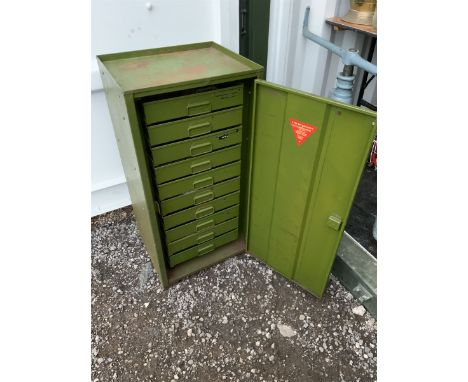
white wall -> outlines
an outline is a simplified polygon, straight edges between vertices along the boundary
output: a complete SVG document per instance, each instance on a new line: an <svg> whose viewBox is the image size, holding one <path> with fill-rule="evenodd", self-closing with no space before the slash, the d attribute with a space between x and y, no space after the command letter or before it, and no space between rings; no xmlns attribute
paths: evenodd
<svg viewBox="0 0 468 382"><path fill-rule="evenodd" d="M342 16L346 14L349 8L349 0L271 0L269 46L267 80L273 82L311 93L328 97L331 90L335 87L336 75L341 71L343 66L340 59L315 43L302 36L302 25L306 6L310 6L309 29L316 34L330 40L334 39L335 44L344 48L358 48L362 55L364 39L364 35L360 33L351 31L339 31L333 32L331 26L325 23L325 19L334 16ZM365 93L367 100L375 102L375 81Z"/></svg>
<svg viewBox="0 0 468 382"><path fill-rule="evenodd" d="M92 0L91 85L92 119L92 203L91 210L92 216L131 204L105 98L95 56L101 54L167 46L206 41L215 41L238 53L238 0L155 0L151 1L127 0ZM149 10L147 4L151 5Z"/></svg>

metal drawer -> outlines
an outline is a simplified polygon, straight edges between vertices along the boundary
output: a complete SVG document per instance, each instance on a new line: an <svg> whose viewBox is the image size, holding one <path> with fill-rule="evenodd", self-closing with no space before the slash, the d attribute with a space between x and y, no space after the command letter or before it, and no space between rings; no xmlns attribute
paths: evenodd
<svg viewBox="0 0 468 382"><path fill-rule="evenodd" d="M241 157L241 145L237 145L231 147L197 157L188 159L165 165L155 168L154 171L157 183L160 185L166 182L186 176L199 173L240 159Z"/></svg>
<svg viewBox="0 0 468 382"><path fill-rule="evenodd" d="M236 86L183 96L158 100L150 102L143 103L143 108L145 117L145 121L147 125L179 118L188 117L211 112L217 110L242 105L243 101L243 85L236 85Z"/></svg>
<svg viewBox="0 0 468 382"><path fill-rule="evenodd" d="M213 227L204 230L198 233L196 233L173 242L168 245L168 252L170 256L176 253L191 247L205 242L213 239L223 234L238 228L238 218L236 217Z"/></svg>
<svg viewBox="0 0 468 382"><path fill-rule="evenodd" d="M194 220L202 219L226 208L239 203L239 191L232 193L203 204L180 211L165 217L163 217L163 221L164 229L166 230Z"/></svg>
<svg viewBox="0 0 468 382"><path fill-rule="evenodd" d="M165 216L180 210L205 203L214 199L231 193L240 189L240 177L234 178L203 189L178 196L160 202L161 210L161 214Z"/></svg>
<svg viewBox="0 0 468 382"><path fill-rule="evenodd" d="M154 167L155 166L191 157L195 157L201 155L229 146L237 144L241 142L242 134L242 128L239 126L200 137L155 147L151 149Z"/></svg>
<svg viewBox="0 0 468 382"><path fill-rule="evenodd" d="M169 246L170 243L183 238L190 235L215 226L227 220L237 217L239 213L239 205L234 205L236 206L229 207L214 214L205 218L204 218L187 223L169 230L165 232L166 236L166 242Z"/></svg>
<svg viewBox="0 0 468 382"><path fill-rule="evenodd" d="M187 177L166 183L158 187L159 199L163 200L192 191L208 187L226 180L240 175L241 169L241 162L237 161L199 174Z"/></svg>
<svg viewBox="0 0 468 382"><path fill-rule="evenodd" d="M219 236L212 240L203 243L178 253L169 257L169 263L171 267L186 261L192 258L206 254L214 250L219 247L235 240L238 238L238 230L236 229L220 236Z"/></svg>
<svg viewBox="0 0 468 382"><path fill-rule="evenodd" d="M206 134L223 129L242 124L242 106L233 108L212 113L202 116L196 117L160 124L149 126L147 127L148 131L149 142L151 146L159 145L183 139L190 138Z"/></svg>

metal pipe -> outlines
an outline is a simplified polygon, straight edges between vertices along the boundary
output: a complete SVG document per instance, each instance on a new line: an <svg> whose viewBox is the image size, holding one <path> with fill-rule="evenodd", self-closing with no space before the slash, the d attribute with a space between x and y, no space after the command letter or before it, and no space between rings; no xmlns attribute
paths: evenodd
<svg viewBox="0 0 468 382"><path fill-rule="evenodd" d="M352 65L357 66L362 69L372 74L377 75L377 66L369 62L361 57L358 52L354 49L347 50L339 47L327 40L319 36L312 33L308 28L309 19L310 7L306 7L303 23L303 35L308 39L331 51L333 53L339 56L342 60L344 65Z"/></svg>

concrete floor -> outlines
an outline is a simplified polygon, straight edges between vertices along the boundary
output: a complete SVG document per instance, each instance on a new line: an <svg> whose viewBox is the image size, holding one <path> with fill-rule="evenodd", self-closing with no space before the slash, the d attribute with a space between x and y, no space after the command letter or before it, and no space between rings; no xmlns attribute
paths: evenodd
<svg viewBox="0 0 468 382"><path fill-rule="evenodd" d="M91 341L92 361L92 381L228 381L376 381L376 322L366 311L362 317L354 312L360 304L332 277L324 297L319 300L288 281L249 255L238 256L188 278L167 290L162 289L158 279L154 274L147 254L139 235L131 208L125 208L92 219L92 333Z"/></svg>

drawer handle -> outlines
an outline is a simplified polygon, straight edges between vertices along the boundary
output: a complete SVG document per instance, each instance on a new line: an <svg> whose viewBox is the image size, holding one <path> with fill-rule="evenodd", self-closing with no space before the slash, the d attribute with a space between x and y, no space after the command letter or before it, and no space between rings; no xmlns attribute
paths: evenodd
<svg viewBox="0 0 468 382"><path fill-rule="evenodd" d="M196 189L197 189L213 185L213 177L209 176L195 181L193 183L193 188Z"/></svg>
<svg viewBox="0 0 468 382"><path fill-rule="evenodd" d="M203 171L208 170L212 168L211 161L209 160L204 161L200 162L190 165L192 174L198 173Z"/></svg>
<svg viewBox="0 0 468 382"><path fill-rule="evenodd" d="M204 102L192 103L187 105L187 113L189 116L212 112L211 111L211 102L209 101L202 101Z"/></svg>
<svg viewBox="0 0 468 382"><path fill-rule="evenodd" d="M211 142L206 142L204 143L190 146L190 152L191 156L197 156L203 154L208 153L212 151L212 146Z"/></svg>
<svg viewBox="0 0 468 382"><path fill-rule="evenodd" d="M204 122L202 123L201 123L189 126L187 130L189 138L190 137L192 137L200 135L211 132L211 123L209 122Z"/></svg>
<svg viewBox="0 0 468 382"><path fill-rule="evenodd" d="M197 237L197 243L201 243L212 239L214 238L214 231L210 231L210 232L204 234Z"/></svg>
<svg viewBox="0 0 468 382"><path fill-rule="evenodd" d="M214 244L212 243L209 244L204 246L200 248L198 248L198 255L202 255L207 253L214 249Z"/></svg>
<svg viewBox="0 0 468 382"><path fill-rule="evenodd" d="M195 205L210 201L210 200L214 199L214 195L213 191L209 191L195 196L194 196L193 200Z"/></svg>
<svg viewBox="0 0 468 382"><path fill-rule="evenodd" d="M196 225L196 232L197 232L205 228L211 227L214 226L214 221L215 220L211 219L204 222L200 222L200 223Z"/></svg>
<svg viewBox="0 0 468 382"><path fill-rule="evenodd" d="M203 217L208 216L214 213L214 206L210 206L203 208L196 211L195 214L195 218L198 219Z"/></svg>

